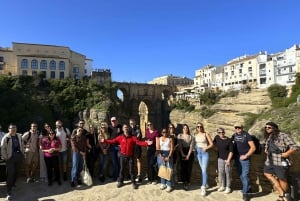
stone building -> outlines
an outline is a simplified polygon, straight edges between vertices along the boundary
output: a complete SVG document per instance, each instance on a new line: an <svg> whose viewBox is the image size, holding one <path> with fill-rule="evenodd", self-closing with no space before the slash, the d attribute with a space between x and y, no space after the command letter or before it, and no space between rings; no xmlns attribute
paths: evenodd
<svg viewBox="0 0 300 201"><path fill-rule="evenodd" d="M148 84L157 84L173 86L178 86L178 85L182 86L193 85L193 83L194 83L192 79L185 77L183 77L175 76L171 74L172 75L168 75L155 78L151 81L148 82Z"/></svg>
<svg viewBox="0 0 300 201"><path fill-rule="evenodd" d="M49 45L37 44L21 43L13 42L12 48L0 48L0 74L11 75L29 75L36 76L41 74L47 79L55 79L74 78L79 79L85 75L85 68L86 56L82 54L76 52L72 50L68 47L62 46Z"/></svg>

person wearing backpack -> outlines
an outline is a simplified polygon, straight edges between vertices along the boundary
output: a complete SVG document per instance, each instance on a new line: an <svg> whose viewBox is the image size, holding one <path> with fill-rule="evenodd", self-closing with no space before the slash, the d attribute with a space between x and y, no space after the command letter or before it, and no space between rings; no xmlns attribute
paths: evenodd
<svg viewBox="0 0 300 201"><path fill-rule="evenodd" d="M35 181L36 180L35 176L36 174L36 170L38 166L39 160L39 133L37 129L37 123L33 122L32 122L30 126L30 130L26 132L22 135L22 138L24 142L25 148L25 167L26 179L26 183L31 183Z"/></svg>
<svg viewBox="0 0 300 201"><path fill-rule="evenodd" d="M237 166L238 174L240 175L240 179L242 183L242 187L243 201L249 201L249 196L248 192L250 187L250 180L249 176L250 170L250 164L251 166L250 159L251 155L255 152L255 145L250 134L247 132L243 130L243 124L239 123L234 123L234 127L236 131L232 136L232 140L234 144L234 157L235 163Z"/></svg>
<svg viewBox="0 0 300 201"><path fill-rule="evenodd" d="M23 142L21 134L17 133L17 128L15 124L10 124L8 128L9 132L4 136L1 142L1 155L2 159L6 162L7 172L6 184L7 186L7 195L6 200L11 200L12 198L12 187L15 186L16 181L17 177L17 174L20 170L23 158L24 150Z"/></svg>
<svg viewBox="0 0 300 201"><path fill-rule="evenodd" d="M289 200L289 196L288 192L289 188L288 181L288 175L290 163L289 160L289 156L298 150L298 147L294 140L288 135L280 131L277 124L273 122L267 122L265 126L265 131L264 135L266 141L265 152L267 155L264 168L264 174L267 179L273 184L274 188L278 191L279 195L278 201L284 201Z"/></svg>
<svg viewBox="0 0 300 201"><path fill-rule="evenodd" d="M67 128L63 127L63 124L61 120L57 120L55 124L56 126L55 133L56 131L56 136L60 141L62 146L60 151L59 152L59 160L60 170L62 170L63 174L62 174L64 182L65 181L67 181L67 173L68 155L68 151L70 140L70 130Z"/></svg>

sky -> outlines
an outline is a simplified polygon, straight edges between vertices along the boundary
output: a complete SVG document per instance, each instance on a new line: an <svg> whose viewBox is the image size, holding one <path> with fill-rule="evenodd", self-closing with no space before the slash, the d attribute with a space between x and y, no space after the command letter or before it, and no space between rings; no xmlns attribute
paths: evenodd
<svg viewBox="0 0 300 201"><path fill-rule="evenodd" d="M209 64L217 66L226 64L227 61L243 55L252 55L262 51L269 53L275 53L291 47L296 44L300 44L300 0L159 0L44 0L3 0L1 4L0 47L12 47L12 42L65 46L93 60L94 69L111 69L112 81L145 83L156 77L167 75L186 77L193 79L195 75L195 71Z"/></svg>

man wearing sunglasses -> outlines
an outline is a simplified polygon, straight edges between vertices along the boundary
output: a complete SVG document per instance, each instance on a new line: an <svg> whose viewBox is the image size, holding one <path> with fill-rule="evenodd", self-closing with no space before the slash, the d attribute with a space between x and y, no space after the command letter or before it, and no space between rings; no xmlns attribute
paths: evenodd
<svg viewBox="0 0 300 201"><path fill-rule="evenodd" d="M249 201L249 197L248 193L250 188L250 177L249 179L250 167L251 163L250 162L250 157L254 152L256 150L255 145L250 134L243 130L243 124L239 123L235 123L234 128L235 128L235 132L232 137L232 138L234 145L234 155L235 163L237 166L238 173L240 177L242 184L243 201Z"/></svg>

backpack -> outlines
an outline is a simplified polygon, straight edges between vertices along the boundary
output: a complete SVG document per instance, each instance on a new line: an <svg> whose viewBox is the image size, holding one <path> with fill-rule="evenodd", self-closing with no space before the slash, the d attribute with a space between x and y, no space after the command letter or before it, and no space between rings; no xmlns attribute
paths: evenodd
<svg viewBox="0 0 300 201"><path fill-rule="evenodd" d="M261 154L262 150L261 145L259 139L254 135L252 135L248 134L250 135L252 140L254 143L256 149L253 154L257 154L257 155ZM232 136L232 141L234 141L234 138L236 134L235 132ZM247 139L246 138L246 133L244 133L243 136L243 140Z"/></svg>

